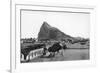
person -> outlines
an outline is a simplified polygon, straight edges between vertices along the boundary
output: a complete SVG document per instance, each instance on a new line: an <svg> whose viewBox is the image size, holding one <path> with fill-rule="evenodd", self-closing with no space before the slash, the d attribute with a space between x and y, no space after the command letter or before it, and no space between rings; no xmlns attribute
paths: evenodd
<svg viewBox="0 0 100 73"><path fill-rule="evenodd" d="M65 40L62 44L62 47L64 50L67 49L66 43Z"/></svg>
<svg viewBox="0 0 100 73"><path fill-rule="evenodd" d="M45 45L43 49L43 56L46 55L47 50L46 45Z"/></svg>

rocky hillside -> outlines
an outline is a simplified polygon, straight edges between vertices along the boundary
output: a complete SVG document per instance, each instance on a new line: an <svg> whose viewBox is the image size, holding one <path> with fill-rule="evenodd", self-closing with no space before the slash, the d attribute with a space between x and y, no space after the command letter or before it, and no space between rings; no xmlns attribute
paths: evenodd
<svg viewBox="0 0 100 73"><path fill-rule="evenodd" d="M50 26L47 22L43 22L43 23L38 34L38 40L58 40L56 41L63 40L68 40L66 39L74 40L74 38L68 35L67 35L61 31L57 28Z"/></svg>

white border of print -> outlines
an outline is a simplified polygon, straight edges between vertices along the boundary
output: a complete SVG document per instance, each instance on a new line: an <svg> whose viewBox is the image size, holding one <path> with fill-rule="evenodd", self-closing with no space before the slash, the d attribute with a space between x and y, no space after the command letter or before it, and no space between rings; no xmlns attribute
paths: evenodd
<svg viewBox="0 0 100 73"><path fill-rule="evenodd" d="M95 45L95 31L94 26L95 28L94 24L95 26L95 8L90 6L83 6L79 5L81 6L75 5L57 4L41 3L26 2L24 1L25 2L15 1L17 0L11 2L11 72L14 73L30 72L41 71L39 72L46 70L54 70L59 69L57 70L62 69L72 68L75 67L73 68L79 67L77 68L82 67L96 66L95 65L95 50L96 52ZM36 63L27 63L21 64L20 61L20 10L22 9L37 10L41 10L39 9L43 10L58 11L67 11L81 13L79 12L90 13L90 26L91 24L90 29L91 27L90 32L90 60L69 61L57 62L52 62Z"/></svg>

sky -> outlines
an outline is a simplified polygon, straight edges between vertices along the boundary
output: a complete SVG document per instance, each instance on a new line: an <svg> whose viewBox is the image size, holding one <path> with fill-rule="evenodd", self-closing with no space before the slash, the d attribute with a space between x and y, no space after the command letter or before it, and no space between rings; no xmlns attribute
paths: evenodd
<svg viewBox="0 0 100 73"><path fill-rule="evenodd" d="M40 27L41 27L44 21L45 21L52 26L57 28L66 34L74 37L80 37L89 38L90 31L89 33L90 27L90 14L80 13L75 13L63 12L65 13L61 12L52 12L36 11L21 11L21 38L37 38L38 34L39 30L40 32Z"/></svg>

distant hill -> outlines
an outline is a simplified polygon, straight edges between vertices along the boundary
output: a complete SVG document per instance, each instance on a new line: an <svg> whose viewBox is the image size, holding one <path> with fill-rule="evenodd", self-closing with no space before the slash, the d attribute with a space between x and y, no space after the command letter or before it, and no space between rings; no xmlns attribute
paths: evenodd
<svg viewBox="0 0 100 73"><path fill-rule="evenodd" d="M43 23L38 34L38 40L41 40L39 41L44 40L57 40L55 41L64 40L68 40L68 39L73 41L74 39L75 41L75 38L70 36L71 35L66 35L65 33L61 31L57 28L50 26L47 22L43 22Z"/></svg>

